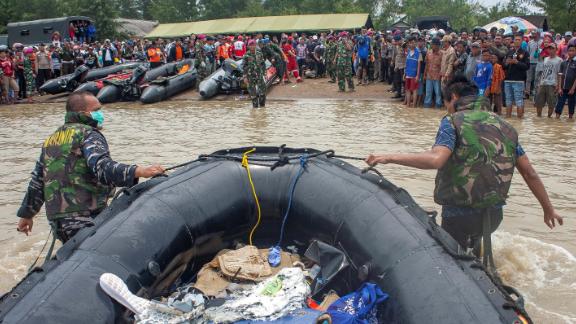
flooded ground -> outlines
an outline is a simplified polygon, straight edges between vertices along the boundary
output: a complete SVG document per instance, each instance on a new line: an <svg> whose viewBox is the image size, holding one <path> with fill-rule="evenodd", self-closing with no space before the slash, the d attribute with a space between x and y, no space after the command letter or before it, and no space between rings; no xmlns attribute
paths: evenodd
<svg viewBox="0 0 576 324"><path fill-rule="evenodd" d="M442 111L406 109L389 102L327 102L320 100L271 102L266 109L254 110L249 102L165 102L152 107L133 104L118 104L105 107L105 132L114 159L122 162L144 164L158 163L169 166L193 159L198 155L224 148L254 145L281 145L335 150L340 154L362 156L372 152L416 152L429 148L433 142ZM576 323L576 233L574 193L576 188L575 137L576 123L561 120L537 119L531 111L524 121L512 120L520 135L521 143L541 176L559 213L565 217L565 225L552 231L545 226L539 205L519 175L515 176L505 213L505 220L495 236L495 257L504 280L525 294L529 312L537 323ZM43 211L36 219L32 235L28 237L16 232L16 212L22 199L42 141L63 122L63 104L0 106L0 293L6 292L23 276L42 248L49 232ZM438 208L431 198L435 172L416 170L398 166L380 166L380 170L394 183L407 189L421 205L428 209Z"/></svg>

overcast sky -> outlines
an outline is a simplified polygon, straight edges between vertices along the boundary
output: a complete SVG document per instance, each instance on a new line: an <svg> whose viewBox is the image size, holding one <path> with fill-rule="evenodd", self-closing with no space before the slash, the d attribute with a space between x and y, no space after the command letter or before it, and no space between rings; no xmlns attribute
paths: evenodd
<svg viewBox="0 0 576 324"><path fill-rule="evenodd" d="M483 5L489 7L500 3L504 4L508 2L507 0L477 0ZM538 9L533 6L528 6L529 9L533 11L538 11Z"/></svg>

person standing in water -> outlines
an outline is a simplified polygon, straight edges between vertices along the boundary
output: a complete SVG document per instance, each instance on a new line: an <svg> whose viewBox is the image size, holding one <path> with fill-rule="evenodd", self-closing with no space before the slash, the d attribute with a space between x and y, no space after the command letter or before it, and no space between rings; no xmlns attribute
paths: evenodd
<svg viewBox="0 0 576 324"><path fill-rule="evenodd" d="M371 167L380 164L396 164L421 169L438 169L434 194L434 201L442 206L442 228L446 231L464 248L472 248L479 255L480 240L485 233L483 227L488 221L490 234L496 230L503 218L503 207L506 203L514 169L518 170L544 210L544 224L553 229L556 223L563 225L563 219L556 212L540 179L519 142L516 130L502 118L490 111L487 99L483 96L477 96L478 88L464 77L460 76L453 79L446 87L444 93L444 99L449 114L442 119L435 143L431 150L422 153L370 155L365 160Z"/></svg>
<svg viewBox="0 0 576 324"><path fill-rule="evenodd" d="M243 61L243 67L245 80L248 86L248 91L252 101L254 108L265 106L266 92L266 85L264 79L266 71L265 62L262 52L257 47L256 40L252 39L248 41L248 50L244 56Z"/></svg>
<svg viewBox="0 0 576 324"><path fill-rule="evenodd" d="M58 239L65 242L74 236L80 229L94 225L93 220L107 205L107 201L115 187L129 187L136 184L139 178L147 178L164 173L164 168L159 165L144 167L119 163L111 159L106 139L100 131L104 118L100 103L96 97L88 92L74 92L68 98L66 105L65 123L44 141L40 157L35 166L27 191L17 215L20 219L17 230L28 235L32 230L34 217L45 203L47 217Z"/></svg>

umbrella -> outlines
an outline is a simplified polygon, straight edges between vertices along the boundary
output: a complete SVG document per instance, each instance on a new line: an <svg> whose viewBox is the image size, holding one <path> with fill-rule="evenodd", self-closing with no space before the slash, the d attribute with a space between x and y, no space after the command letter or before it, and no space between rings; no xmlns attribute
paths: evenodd
<svg viewBox="0 0 576 324"><path fill-rule="evenodd" d="M537 30L538 28L527 20L517 17L506 17L499 20L484 26L484 29L489 30L494 27L498 28L498 30L503 29L505 30L504 34L510 34L512 31L511 26L517 26L519 31L524 31L522 32L528 31Z"/></svg>

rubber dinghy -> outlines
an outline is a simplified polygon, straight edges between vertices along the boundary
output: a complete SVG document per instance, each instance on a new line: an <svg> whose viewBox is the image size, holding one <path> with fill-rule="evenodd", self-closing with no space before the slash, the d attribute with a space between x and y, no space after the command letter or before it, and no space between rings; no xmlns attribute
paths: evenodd
<svg viewBox="0 0 576 324"><path fill-rule="evenodd" d="M89 92L96 96L99 92L104 86L104 82L107 80L112 80L117 81L130 79L132 76L134 70L129 70L126 72L122 72L109 75L104 78L98 80L85 82L77 87L73 92L78 92L85 91Z"/></svg>
<svg viewBox="0 0 576 324"><path fill-rule="evenodd" d="M148 83L160 78L162 78L178 74L185 66L193 66L193 59L187 59L179 62L168 63L156 68L147 71L135 69L134 75L130 78L122 80L103 80L101 89L97 93L97 97L102 104L111 103L122 100L127 101L135 101L139 99L142 93L142 90L150 84Z"/></svg>
<svg viewBox="0 0 576 324"><path fill-rule="evenodd" d="M104 68L90 69L84 65L77 67L73 74L68 74L48 81L41 86L39 90L50 94L56 94L66 92L70 92L76 89L81 84L85 82L101 79L111 74L119 73L124 70L133 69L143 64L142 62L131 62L129 63L109 66Z"/></svg>
<svg viewBox="0 0 576 324"><path fill-rule="evenodd" d="M197 79L197 70L190 64L184 66L177 75L159 79L152 81L143 89L139 100L144 104L149 104L165 100L179 93L192 88L196 85Z"/></svg>
<svg viewBox="0 0 576 324"><path fill-rule="evenodd" d="M203 99L209 99L220 93L229 94L240 91L243 87L242 66L243 60L235 61L230 59L224 61L224 65L199 83L199 93ZM270 89L277 76L276 69L269 61L266 61L266 83L267 89Z"/></svg>
<svg viewBox="0 0 576 324"><path fill-rule="evenodd" d="M246 241L258 218L257 208L250 183L254 184L261 208L261 221L253 236L254 245L267 248L278 241L281 224L288 205L291 182L302 172L291 198L291 208L286 223L282 248L295 244L299 249L313 240L322 240L343 251L351 266L335 281L336 286L359 287L362 281L373 281L391 296L377 311L383 323L524 323L529 321L518 299L515 303L502 286L495 284L477 259L458 254L457 243L436 224L433 217L417 205L407 192L375 174L367 173L337 158L332 151L319 152L311 149L292 149L273 147L258 147L248 160L251 180L241 162L246 148L219 151L183 165L169 176L152 179L125 190L98 216L94 227L84 229L57 251L56 257L24 278L13 290L2 297L0 304L0 322L4 323L77 323L87 319L90 323L125 322L130 313L99 288L99 277L104 273L113 273L126 283L131 292L147 298L157 297L175 284L190 282L204 263L211 260L218 251Z"/></svg>

